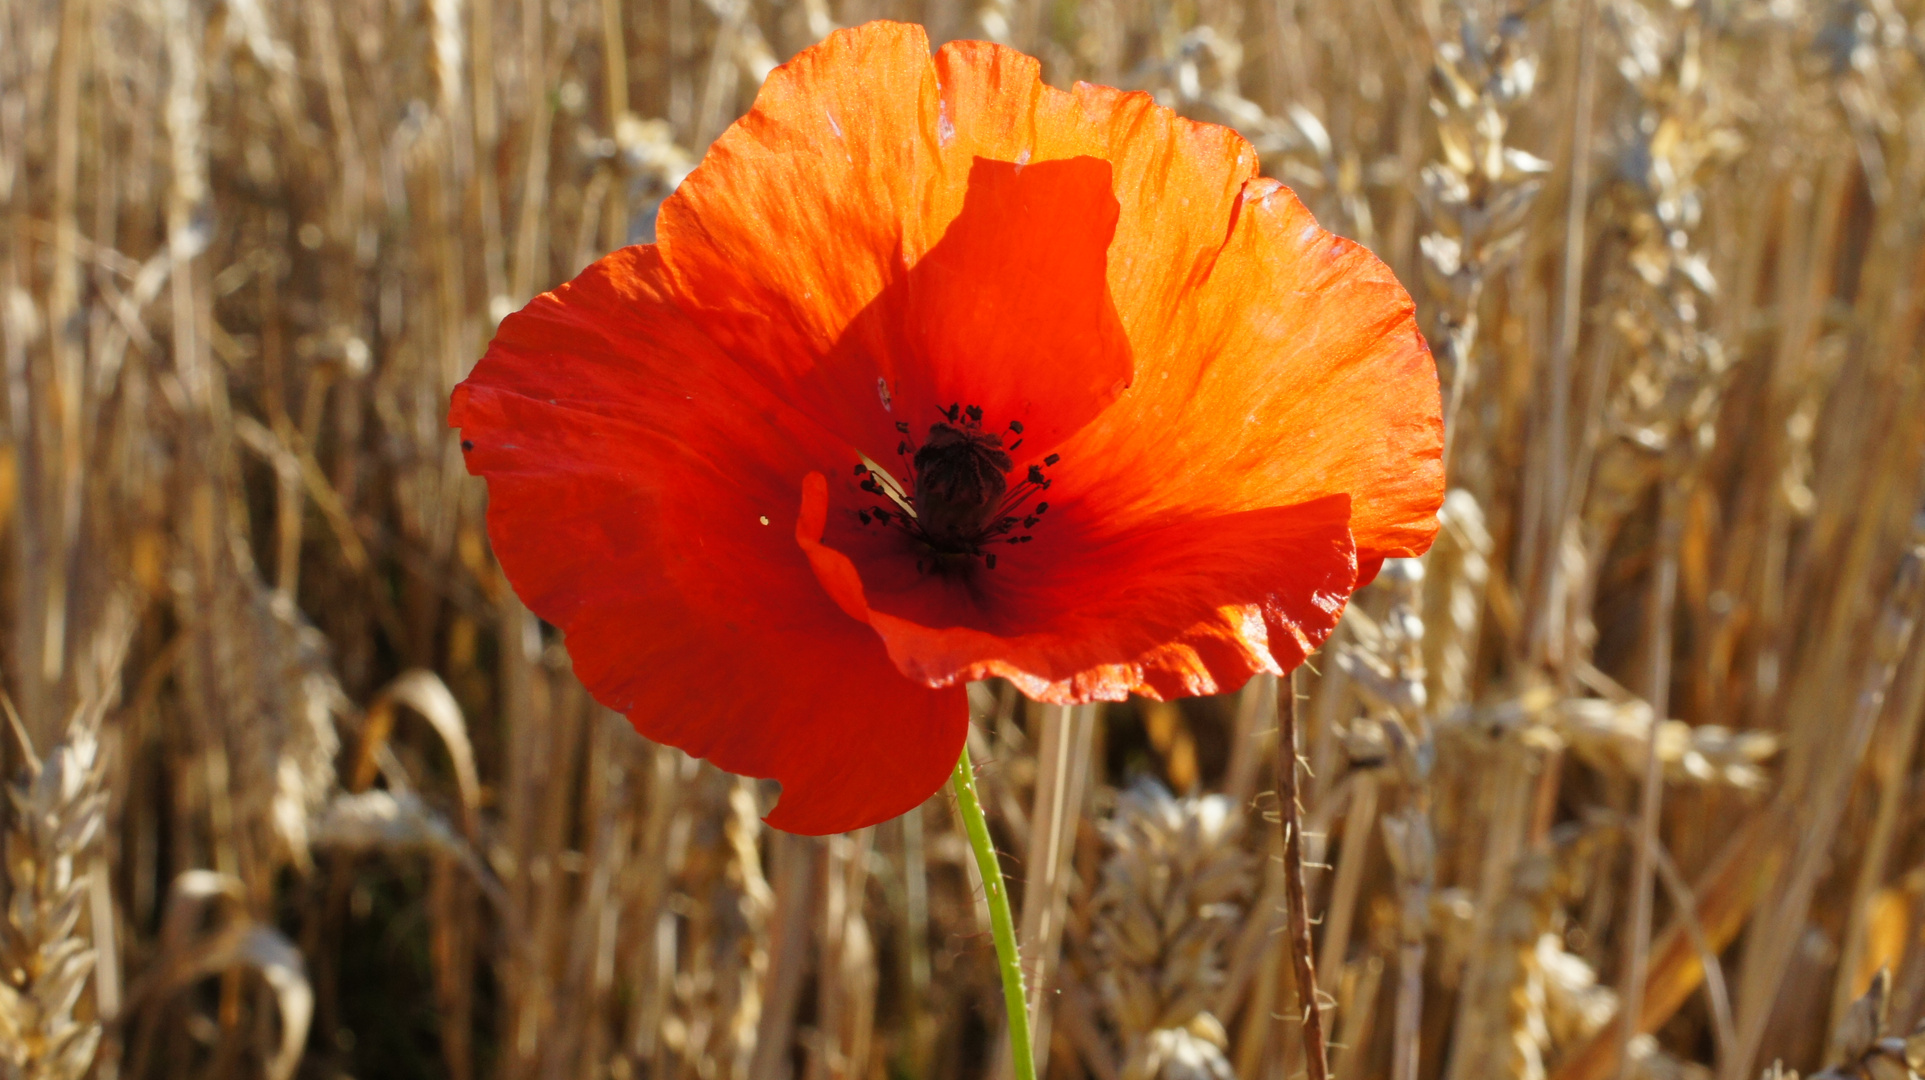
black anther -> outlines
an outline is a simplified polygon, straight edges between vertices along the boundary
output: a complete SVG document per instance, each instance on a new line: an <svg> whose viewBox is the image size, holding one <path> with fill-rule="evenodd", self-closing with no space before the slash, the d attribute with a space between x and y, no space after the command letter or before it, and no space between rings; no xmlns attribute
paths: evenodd
<svg viewBox="0 0 1925 1080"><path fill-rule="evenodd" d="M895 425L899 433L905 434L909 433L910 428L908 423L899 421Z"/></svg>
<svg viewBox="0 0 1925 1080"><path fill-rule="evenodd" d="M464 452L468 452L474 450L474 444L472 440L463 440L461 443L461 447Z"/></svg>
<svg viewBox="0 0 1925 1080"><path fill-rule="evenodd" d="M1040 516L1046 512L1049 506L1048 502L1041 502L1043 503L1038 503L1034 510L1035 515Z"/></svg>
<svg viewBox="0 0 1925 1080"><path fill-rule="evenodd" d="M1054 466L1060 459L1060 455L1052 454L1043 459L1046 466Z"/></svg>
<svg viewBox="0 0 1925 1080"><path fill-rule="evenodd" d="M1023 434L1023 425L1018 421L1011 421L1008 428L1019 435Z"/></svg>

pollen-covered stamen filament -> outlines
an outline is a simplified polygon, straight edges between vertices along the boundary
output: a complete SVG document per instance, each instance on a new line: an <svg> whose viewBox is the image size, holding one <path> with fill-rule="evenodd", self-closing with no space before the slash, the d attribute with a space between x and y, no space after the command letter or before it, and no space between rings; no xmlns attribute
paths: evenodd
<svg viewBox="0 0 1925 1080"><path fill-rule="evenodd" d="M1023 503L1034 493L1046 490L1051 486L1052 482L1045 474L1042 466L1031 465L1023 482L1008 492L997 512L999 518L1008 514ZM1045 459L1044 465L1054 465L1061 457L1053 454ZM1039 510L1035 516L1041 516Z"/></svg>
<svg viewBox="0 0 1925 1080"><path fill-rule="evenodd" d="M873 522L896 522L907 530L914 521L913 501L897 480L886 470L871 468L865 461L854 465L854 475L861 478L860 489L885 500L886 505L880 505L859 511L858 517L865 526Z"/></svg>
<svg viewBox="0 0 1925 1080"><path fill-rule="evenodd" d="M1028 467L1023 480L1011 489L1006 477L1014 469L1008 452L1021 444L1022 423L1012 420L1002 433L983 432L981 407L957 403L936 410L942 419L932 424L921 447L909 439L909 424L897 421L898 455L904 460L907 484L865 459L853 469L863 491L884 499L886 504L857 511L861 524L891 524L922 543L933 556L917 563L925 572L942 564L941 556L981 557L986 568L994 569L997 559L983 548L996 540L1015 545L1031 541L1030 534L1009 535L1016 527L1033 528L1048 509L1048 503L1038 503L1026 512L1022 508L1051 484L1043 466L1053 466L1060 458L1054 454ZM1019 436L1010 446L1003 445L1004 434Z"/></svg>
<svg viewBox="0 0 1925 1080"><path fill-rule="evenodd" d="M1023 482L1009 491L996 513L991 526L985 533L985 539L1003 538L1003 542L1010 544L1028 543L1032 537L1028 534L1008 537L1003 537L1019 523L1025 529L1034 529L1050 506L1047 502L1038 502L1027 514L1019 515L1014 512L1034 495L1046 490L1054 483L1045 473L1042 466L1031 464ZM1043 460L1045 465L1054 465L1061 458L1053 453Z"/></svg>

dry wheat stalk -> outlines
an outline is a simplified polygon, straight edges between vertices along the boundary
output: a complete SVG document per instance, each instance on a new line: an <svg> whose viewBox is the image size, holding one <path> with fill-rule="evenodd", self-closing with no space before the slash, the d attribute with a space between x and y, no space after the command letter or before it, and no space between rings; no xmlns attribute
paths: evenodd
<svg viewBox="0 0 1925 1080"><path fill-rule="evenodd" d="M818 1017L807 1074L810 1080L842 1080L858 1076L871 1067L877 982L874 943L864 911L874 828L828 838L824 846L817 994Z"/></svg>
<svg viewBox="0 0 1925 1080"><path fill-rule="evenodd" d="M1541 835L1541 791L1558 759L1558 741L1544 730L1534 710L1518 709L1511 723L1479 724L1492 710L1475 710L1465 723L1448 725L1441 740L1440 759L1466 763L1474 778L1468 785L1459 777L1448 801L1442 801L1437 816L1440 831L1455 835L1447 852L1470 916L1451 1044L1450 1076L1540 1076L1547 1046L1530 999L1536 977L1535 946L1540 937L1553 929L1548 860ZM1473 838L1462 836L1465 821L1480 821L1483 834ZM1440 773L1457 771L1466 765L1440 765Z"/></svg>
<svg viewBox="0 0 1925 1080"><path fill-rule="evenodd" d="M1600 484L1595 505L1601 509L1642 495L1645 482L1660 485L1655 560L1648 603L1646 700L1654 716L1667 713L1677 564L1684 506L1715 437L1716 410L1730 365L1717 337L1703 328L1703 309L1717 290L1704 257L1691 246L1702 217L1702 182L1708 168L1733 148L1706 79L1706 37L1710 32L1700 11L1679 12L1670 26L1644 6L1627 0L1606 9L1625 49L1618 65L1632 92L1620 184L1628 274L1619 274L1618 308L1612 324L1629 347L1627 365L1608 406L1617 437L1601 452L1599 474L1625 473L1618 485ZM1641 824L1633 855L1630 922L1621 991L1627 1015L1640 1013L1646 977L1663 772L1658 739L1647 746L1639 812ZM1636 467L1620 464L1626 457L1644 457L1644 483L1626 482ZM1625 1053L1620 1073L1627 1076L1634 1065ZM1627 1046L1634 1033L1627 1023L1620 1030Z"/></svg>
<svg viewBox="0 0 1925 1080"><path fill-rule="evenodd" d="M1059 959L1074 870L1071 862L1084 812L1093 733L1099 721L1100 704L1078 707L1046 707L1037 726L1035 776L1029 820L1031 831L1025 850L1036 853L1030 871L1024 876L1019 943L1029 995L1033 1045L1048 1048L1053 1024L1052 991L1059 979ZM1006 1027L996 1057L1012 1062L1008 1067L998 1064L998 1076L1004 1080L1013 1075L1013 1059L1008 1055Z"/></svg>
<svg viewBox="0 0 1925 1080"><path fill-rule="evenodd" d="M1514 260L1525 239L1524 226L1550 164L1506 142L1513 114L1531 99L1538 61L1526 38L1527 27L1520 13L1504 14L1487 29L1483 15L1468 3L1452 3L1448 9L1457 26L1455 36L1434 41L1430 101L1441 156L1421 169L1419 193L1435 229L1421 238L1426 276L1434 302L1432 344L1446 390L1446 430L1455 434L1464 397L1476 381L1474 361L1480 301L1487 281Z"/></svg>
<svg viewBox="0 0 1925 1080"><path fill-rule="evenodd" d="M1441 716L1471 701L1479 634L1483 624L1484 595L1488 585L1494 545L1482 510L1470 492L1459 489L1449 492L1439 513L1440 529L1437 541L1425 558L1424 604L1425 630L1423 641L1424 665L1427 675L1427 706Z"/></svg>
<svg viewBox="0 0 1925 1080"><path fill-rule="evenodd" d="M769 962L769 916L774 903L756 846L762 830L753 784L703 765L686 812L693 818L676 887L683 914L686 967L675 976L676 998L674 1014L664 1023L664 1043L677 1057L679 1074L704 1080L746 1080L762 1008L762 979Z"/></svg>
<svg viewBox="0 0 1925 1080"><path fill-rule="evenodd" d="M1425 627L1420 612L1425 568L1421 560L1389 560L1371 591L1386 602L1379 621L1354 604L1344 617L1351 638L1339 645L1334 659L1364 705L1367 716L1352 721L1342 735L1353 763L1387 763L1393 806L1382 817L1382 830L1396 885L1398 909L1398 969L1393 1026L1392 1077L1410 1080L1416 1075L1432 889L1436 882L1436 851L1431 819L1430 772L1434 756L1433 730L1429 721L1423 646Z"/></svg>
<svg viewBox="0 0 1925 1080"><path fill-rule="evenodd" d="M264 1026L256 1029L264 1074L270 1080L289 1080L301 1062L314 1007L314 996L300 951L277 930L252 918L246 911L248 886L233 876L205 870L189 870L170 882L153 964L130 989L130 998L150 1003L139 1022L131 1057L135 1077L140 1076L150 1056L161 1013L155 1006L207 976L221 974L224 995L239 983L235 976L252 967L272 993L279 1011L280 1037L274 1040ZM226 1043L230 1054L242 1052L239 1039Z"/></svg>
<svg viewBox="0 0 1925 1080"><path fill-rule="evenodd" d="M1911 546L1894 573L1877 621L1850 722L1813 787L1809 829L1802 835L1791 868L1766 911L1767 926L1778 928L1801 926L1806 921L1822 870L1821 865L1845 811L1851 783L1868 748L1898 666L1925 610L1925 511L1921 511L1912 519ZM1747 965L1739 1021L1739 1048L1725 1070L1727 1076L1747 1073L1762 1041L1790 959L1791 934L1780 931L1754 953Z"/></svg>
<svg viewBox="0 0 1925 1080"><path fill-rule="evenodd" d="M1605 536L1651 482L1690 483L1715 438L1716 411L1731 368L1731 357L1706 326L1707 308L1718 293L1706 256L1694 246L1705 212L1703 184L1710 172L1739 149L1720 100L1708 85L1707 27L1698 8L1663 13L1631 0L1622 0L1606 8L1624 50L1618 66L1631 91L1618 148L1620 166L1614 195L1624 236L1623 270L1612 276L1615 309L1610 323L1628 350L1606 410L1612 439L1600 450L1590 512L1595 536Z"/></svg>
<svg viewBox="0 0 1925 1080"><path fill-rule="evenodd" d="M1487 284L1515 261L1528 235L1524 228L1550 163L1509 144L1513 124L1535 90L1537 59L1522 12L1489 15L1471 4L1448 5L1444 25L1433 24L1430 102L1440 154L1420 171L1419 197L1434 226L1419 242L1432 301L1433 343L1446 389L1447 453L1461 477L1489 477L1488 432L1479 435L1482 423L1461 410L1476 383L1480 308ZM1517 1014L1510 1004L1522 990L1526 969L1511 958L1524 943L1501 940L1502 906L1508 904L1521 823L1512 798L1494 804L1501 809L1485 848L1473 931L1480 945L1470 950L1451 1045L1450 1076L1513 1074L1514 1056L1502 1050ZM1481 509L1468 490L1457 490L1446 508L1444 542L1428 561L1436 573L1426 610L1440 633L1424 649L1441 664L1432 681L1444 695L1426 705L1439 717L1471 700L1468 675L1475 653L1481 594L1490 544ZM1478 747L1470 752L1492 768L1489 786L1500 792L1520 791L1539 754L1521 744ZM1530 1046L1529 1036L1519 1033L1515 1042Z"/></svg>
<svg viewBox="0 0 1925 1080"><path fill-rule="evenodd" d="M1555 862L1548 854L1533 852L1516 859L1510 866L1510 876L1481 929L1476 918L1459 921L1458 932L1465 939L1454 951L1481 953L1481 962L1468 964L1461 993L1479 1004L1460 1013L1460 1021L1453 1034L1453 1052L1468 1076L1540 1080L1545 1074L1545 1060L1551 1048L1540 951L1547 937L1554 941ZM1473 903L1467 894L1456 898L1463 908Z"/></svg>

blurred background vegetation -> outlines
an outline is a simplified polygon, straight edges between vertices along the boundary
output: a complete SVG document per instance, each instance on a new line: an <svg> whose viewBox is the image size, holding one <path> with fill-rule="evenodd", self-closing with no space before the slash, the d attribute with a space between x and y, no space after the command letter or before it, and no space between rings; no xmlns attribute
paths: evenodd
<svg viewBox="0 0 1925 1080"><path fill-rule="evenodd" d="M861 834L804 840L759 825L772 793L645 742L584 694L555 635L519 605L487 551L483 497L443 424L449 395L505 314L618 245L649 241L657 207L778 62L838 27L886 16L1035 53L1050 82L1103 81L1241 131L1329 227L1373 247L1415 293L1448 392L1451 491L1435 551L1386 568L1299 677L1318 983L1338 1078L1752 1078L1771 1066L1887 1080L1924 1067L1925 863L1917 736L1925 714L1925 516L1925 7L1892 0L910 0L6 0L0 14L0 644L8 699L0 1072L19 1077L566 1077L668 1080L954 1080L1007 1074L986 917L946 798ZM1000 684L972 687L975 750L1017 898L1045 1068L1055 1080L1288 1080L1304 1071L1277 869L1275 679L1217 699L1065 709L1026 705Z"/></svg>

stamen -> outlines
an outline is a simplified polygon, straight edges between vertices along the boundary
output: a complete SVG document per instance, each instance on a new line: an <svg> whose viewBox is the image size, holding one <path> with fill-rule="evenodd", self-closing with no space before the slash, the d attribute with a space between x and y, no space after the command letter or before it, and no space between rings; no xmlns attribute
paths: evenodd
<svg viewBox="0 0 1925 1080"><path fill-rule="evenodd" d="M898 453L904 468L894 473L859 462L853 469L861 490L882 498L886 504L858 510L860 523L894 526L921 544L918 572L929 573L953 566L955 557L982 558L985 569L996 567L996 556L983 548L997 540L1013 546L1032 542L1030 533L1010 535L1018 526L1026 530L1036 528L1049 505L1040 501L1026 512L1022 508L1053 483L1043 469L1060 461L1060 455L1050 454L1041 465L1032 464L1012 487L1005 478L1011 469L1010 452L1023 445L1021 437L1005 447L1004 435L983 432L984 408L957 402L936 410L942 421L931 424L921 447L910 435L910 423L898 420ZM1003 432L1021 436L1025 426L1012 419Z"/></svg>

